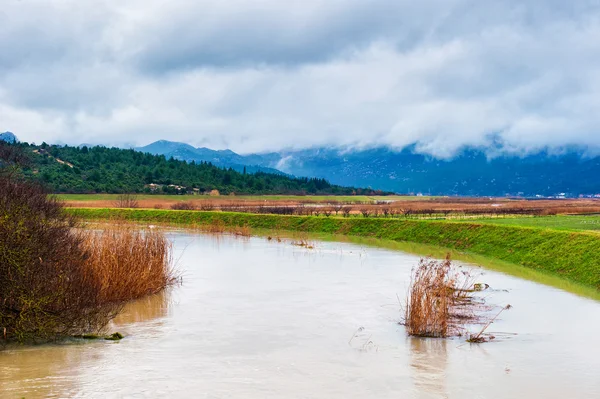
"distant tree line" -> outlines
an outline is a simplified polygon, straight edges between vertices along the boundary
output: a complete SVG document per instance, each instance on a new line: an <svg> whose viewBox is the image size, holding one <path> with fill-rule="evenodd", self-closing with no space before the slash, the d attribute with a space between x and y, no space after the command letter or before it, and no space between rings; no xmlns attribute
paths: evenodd
<svg viewBox="0 0 600 399"><path fill-rule="evenodd" d="M222 195L237 194L355 195L380 195L385 193L379 191L338 186L320 178L295 178L283 174L257 173L241 173L231 169L220 168L208 162L190 163L163 156L144 153L129 149L110 148L101 146L83 147L20 143L15 145L30 153L32 162L23 172L27 177L41 182L57 193L150 193L171 194L204 193L216 190Z"/></svg>

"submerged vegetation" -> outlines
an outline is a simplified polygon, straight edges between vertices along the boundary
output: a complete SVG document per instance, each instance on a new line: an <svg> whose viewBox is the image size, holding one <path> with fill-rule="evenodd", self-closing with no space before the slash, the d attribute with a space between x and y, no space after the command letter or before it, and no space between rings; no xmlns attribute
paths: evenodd
<svg viewBox="0 0 600 399"><path fill-rule="evenodd" d="M467 299L467 279L463 278L458 274L452 272L450 259L447 257L444 261L439 261L432 259L421 259L417 268L413 271L408 291L405 312L405 325L409 335L427 337L446 337L456 330L456 326L453 322L453 315L452 310L460 303Z"/></svg>
<svg viewBox="0 0 600 399"><path fill-rule="evenodd" d="M174 282L174 273L171 266L170 245L162 234L153 232L144 233L121 227L99 232L79 229L78 220L64 211L62 204L48 195L45 189L20 177L16 164L24 162L12 150L3 152L0 147L0 274L0 329L2 339L23 342L33 342L100 331L118 312L126 301L157 292Z"/></svg>
<svg viewBox="0 0 600 399"><path fill-rule="evenodd" d="M173 283L177 280L177 275L173 268L171 244L163 233L155 230L143 231L133 227L124 225L102 229L98 231L82 231L78 234L84 237L82 245L87 255L87 266L100 283L98 293L101 303L122 303L157 293Z"/></svg>
<svg viewBox="0 0 600 399"><path fill-rule="evenodd" d="M498 317L504 310L511 309L510 305L505 306L493 317L487 318L482 314L486 309L483 298L475 298L475 293L490 288L487 284L473 283L473 275L468 271L454 268L449 256L442 260L437 260L429 258L421 258L417 267L413 269L404 310L404 323L407 333L412 336L438 338L467 335L467 342L474 343L482 343L495 337L484 335L485 331ZM466 324L484 324L478 333L467 333Z"/></svg>

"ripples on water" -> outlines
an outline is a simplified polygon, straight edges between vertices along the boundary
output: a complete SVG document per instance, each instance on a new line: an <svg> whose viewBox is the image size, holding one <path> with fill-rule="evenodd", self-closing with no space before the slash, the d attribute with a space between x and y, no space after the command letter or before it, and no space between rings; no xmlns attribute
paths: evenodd
<svg viewBox="0 0 600 399"><path fill-rule="evenodd" d="M70 397L97 398L115 397L282 398L600 398L600 346L595 344L600 322L600 303L551 288L486 270L480 279L500 290L486 294L488 303L514 305L490 328L500 339L484 345L465 345L463 340L420 339L407 337L400 322L399 299L404 297L411 269L419 259L413 255L340 243L319 243L313 250L259 238L244 239L173 233L179 268L184 272L184 285L129 305L109 329L127 334L121 342L84 342L10 349L0 352L0 398Z"/></svg>

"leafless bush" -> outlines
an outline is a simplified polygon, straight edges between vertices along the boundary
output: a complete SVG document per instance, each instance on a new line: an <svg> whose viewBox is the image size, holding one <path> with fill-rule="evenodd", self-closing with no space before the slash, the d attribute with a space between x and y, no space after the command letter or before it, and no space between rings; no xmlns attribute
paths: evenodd
<svg viewBox="0 0 600 399"><path fill-rule="evenodd" d="M76 222L64 213L60 203L49 197L43 189L30 183L4 177L0 177L0 268L0 326L6 329L5 337L25 341L51 338L58 335L89 328L97 328L102 326L115 309L103 309L100 300L94 293L98 291L98 282L86 278L86 255L81 245L82 241L73 231Z"/></svg>
<svg viewBox="0 0 600 399"><path fill-rule="evenodd" d="M190 201L184 201L182 202L178 202L172 205L171 204L171 209L176 210L184 210L188 211L192 210L196 210L196 207L194 203Z"/></svg>
<svg viewBox="0 0 600 399"><path fill-rule="evenodd" d="M114 205L117 208L138 208L139 204L137 196L133 194L119 194L116 198Z"/></svg>
<svg viewBox="0 0 600 399"><path fill-rule="evenodd" d="M215 210L215 206L212 202L206 201L202 201L199 206L200 210L205 211L211 211Z"/></svg>

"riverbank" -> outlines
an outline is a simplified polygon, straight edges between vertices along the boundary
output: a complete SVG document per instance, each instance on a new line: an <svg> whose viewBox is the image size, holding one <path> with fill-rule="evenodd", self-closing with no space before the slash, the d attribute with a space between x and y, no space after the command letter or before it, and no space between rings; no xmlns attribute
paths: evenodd
<svg viewBox="0 0 600 399"><path fill-rule="evenodd" d="M518 265L595 289L600 291L600 238L598 234L583 232L572 232L538 228L487 224L429 220L400 220L380 218L350 218L261 215L241 213L138 209L84 208L72 208L67 211L86 220L117 220L174 225L184 227L220 225L256 229L263 229L376 238L399 242L410 242L443 247L467 254L474 254Z"/></svg>

